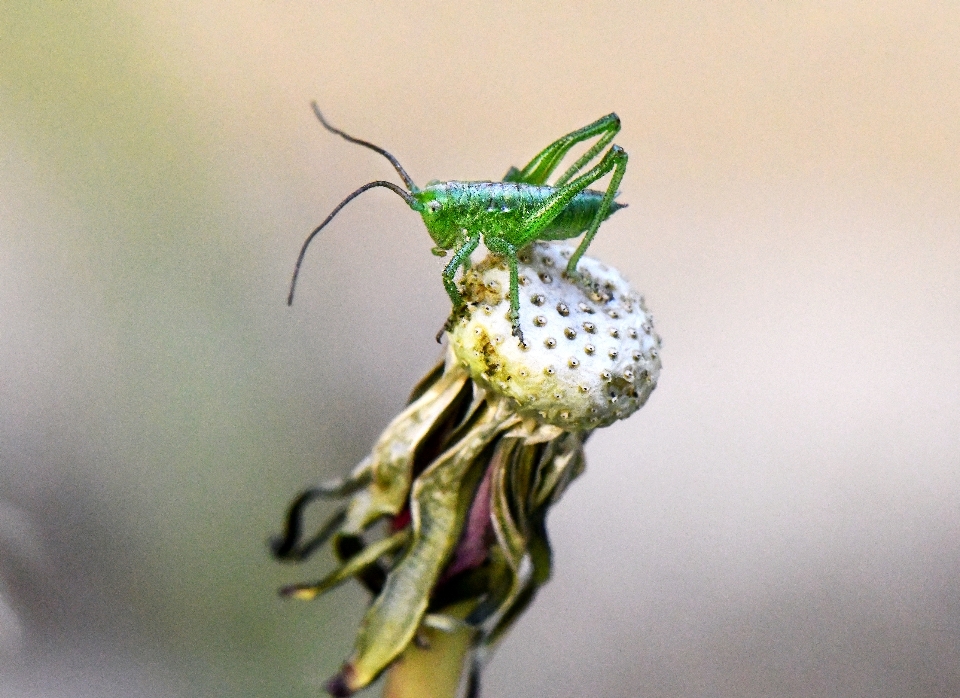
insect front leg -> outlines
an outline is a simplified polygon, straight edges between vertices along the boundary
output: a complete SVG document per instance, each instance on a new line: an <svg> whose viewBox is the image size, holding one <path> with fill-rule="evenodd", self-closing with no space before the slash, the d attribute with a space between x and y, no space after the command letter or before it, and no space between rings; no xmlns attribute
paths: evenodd
<svg viewBox="0 0 960 698"><path fill-rule="evenodd" d="M455 276L459 267L468 265L470 256L479 244L480 234L469 237L455 252L452 259L446 266L442 274L444 286L451 300L453 308L449 317L436 335L436 341L440 343L443 333L451 330L456 320L463 309L463 300L455 281Z"/></svg>
<svg viewBox="0 0 960 698"><path fill-rule="evenodd" d="M476 234L468 237L455 252L451 260L446 266L442 274L444 286L451 300L455 314L459 310L463 304L463 300L455 281L455 276L458 270L469 258L478 245L480 240L480 235Z"/></svg>
<svg viewBox="0 0 960 698"><path fill-rule="evenodd" d="M561 187L610 144L621 126L619 117L614 112L582 128L568 134L557 140L535 156L522 170L512 167L502 181L539 185L545 184L545 182L574 145L599 135L599 140L584 153L557 181L554 186Z"/></svg>

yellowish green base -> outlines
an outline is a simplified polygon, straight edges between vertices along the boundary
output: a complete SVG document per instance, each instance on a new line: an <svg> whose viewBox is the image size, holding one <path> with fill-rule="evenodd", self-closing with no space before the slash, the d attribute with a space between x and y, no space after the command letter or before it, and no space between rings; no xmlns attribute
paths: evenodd
<svg viewBox="0 0 960 698"><path fill-rule="evenodd" d="M411 644L387 672L383 694L383 698L455 698L474 631L467 627L451 632L422 627L419 631L422 642Z"/></svg>

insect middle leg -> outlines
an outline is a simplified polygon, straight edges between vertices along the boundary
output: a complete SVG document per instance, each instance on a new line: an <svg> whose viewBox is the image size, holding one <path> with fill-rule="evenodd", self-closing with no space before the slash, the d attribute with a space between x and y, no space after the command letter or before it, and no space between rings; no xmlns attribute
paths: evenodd
<svg viewBox="0 0 960 698"><path fill-rule="evenodd" d="M501 256L507 261L509 269L509 290L510 304L509 317L512 327L512 335L518 338L522 344L524 340L519 321L519 280L517 255L521 246L514 245L500 237L490 236L485 236L484 241L487 248L491 251Z"/></svg>

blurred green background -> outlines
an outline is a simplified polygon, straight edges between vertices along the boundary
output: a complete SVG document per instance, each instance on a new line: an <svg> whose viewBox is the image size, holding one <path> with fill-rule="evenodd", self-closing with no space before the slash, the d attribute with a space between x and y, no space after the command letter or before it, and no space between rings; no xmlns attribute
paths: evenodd
<svg viewBox="0 0 960 698"><path fill-rule="evenodd" d="M592 249L644 290L664 340L662 384L642 412L591 440L588 471L550 519L557 557L556 578L496 656L487 674L485 696L960 696L960 10L950 3L502 3L72 2L6 2L0 18L0 687L3 696L313 696L348 652L365 597L352 587L310 604L280 602L279 585L320 576L326 559L293 569L272 563L264 548L292 494L307 484L343 473L361 458L439 351L433 341L448 304L419 218L388 194L371 193L352 205L310 250L293 309L283 301L297 249L308 231L358 184L394 175L381 158L323 132L308 107L315 98L335 125L393 151L420 185L431 179L497 179L555 138L615 109L624 121L618 142L632 155L620 198L631 206L605 224Z"/></svg>

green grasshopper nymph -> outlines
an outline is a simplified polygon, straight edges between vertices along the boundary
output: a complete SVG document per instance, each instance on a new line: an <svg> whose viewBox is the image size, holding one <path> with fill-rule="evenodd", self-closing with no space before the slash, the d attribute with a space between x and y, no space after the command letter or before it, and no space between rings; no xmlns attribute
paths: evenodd
<svg viewBox="0 0 960 698"><path fill-rule="evenodd" d="M403 180L407 190L390 181L376 181L365 184L347 196L307 238L300 251L292 278L288 304L292 304L295 285L306 250L313 239L347 203L371 188L384 187L398 194L414 210L420 213L434 243L433 254L443 257L452 250L452 257L442 273L443 283L453 305L452 320L463 308L463 298L455 282L457 271L466 265L481 239L489 250L505 259L510 271L510 318L513 334L523 343L519 313L519 289L517 254L534 240L555 241L585 235L567 263L565 275L577 278L577 263L594 238L603 220L624 205L614 201L627 164L628 154L620 147L612 144L595 166L583 171L611 142L620 128L619 116L612 113L555 141L539 153L522 169L511 167L502 181L460 181L432 182L422 189L417 187L396 158L381 147L351 136L329 125L314 102L312 107L321 124L329 131L351 142L371 149L387 158ZM599 139L550 186L545 183L573 146L595 137ZM612 172L606 191L591 190L586 187Z"/></svg>

